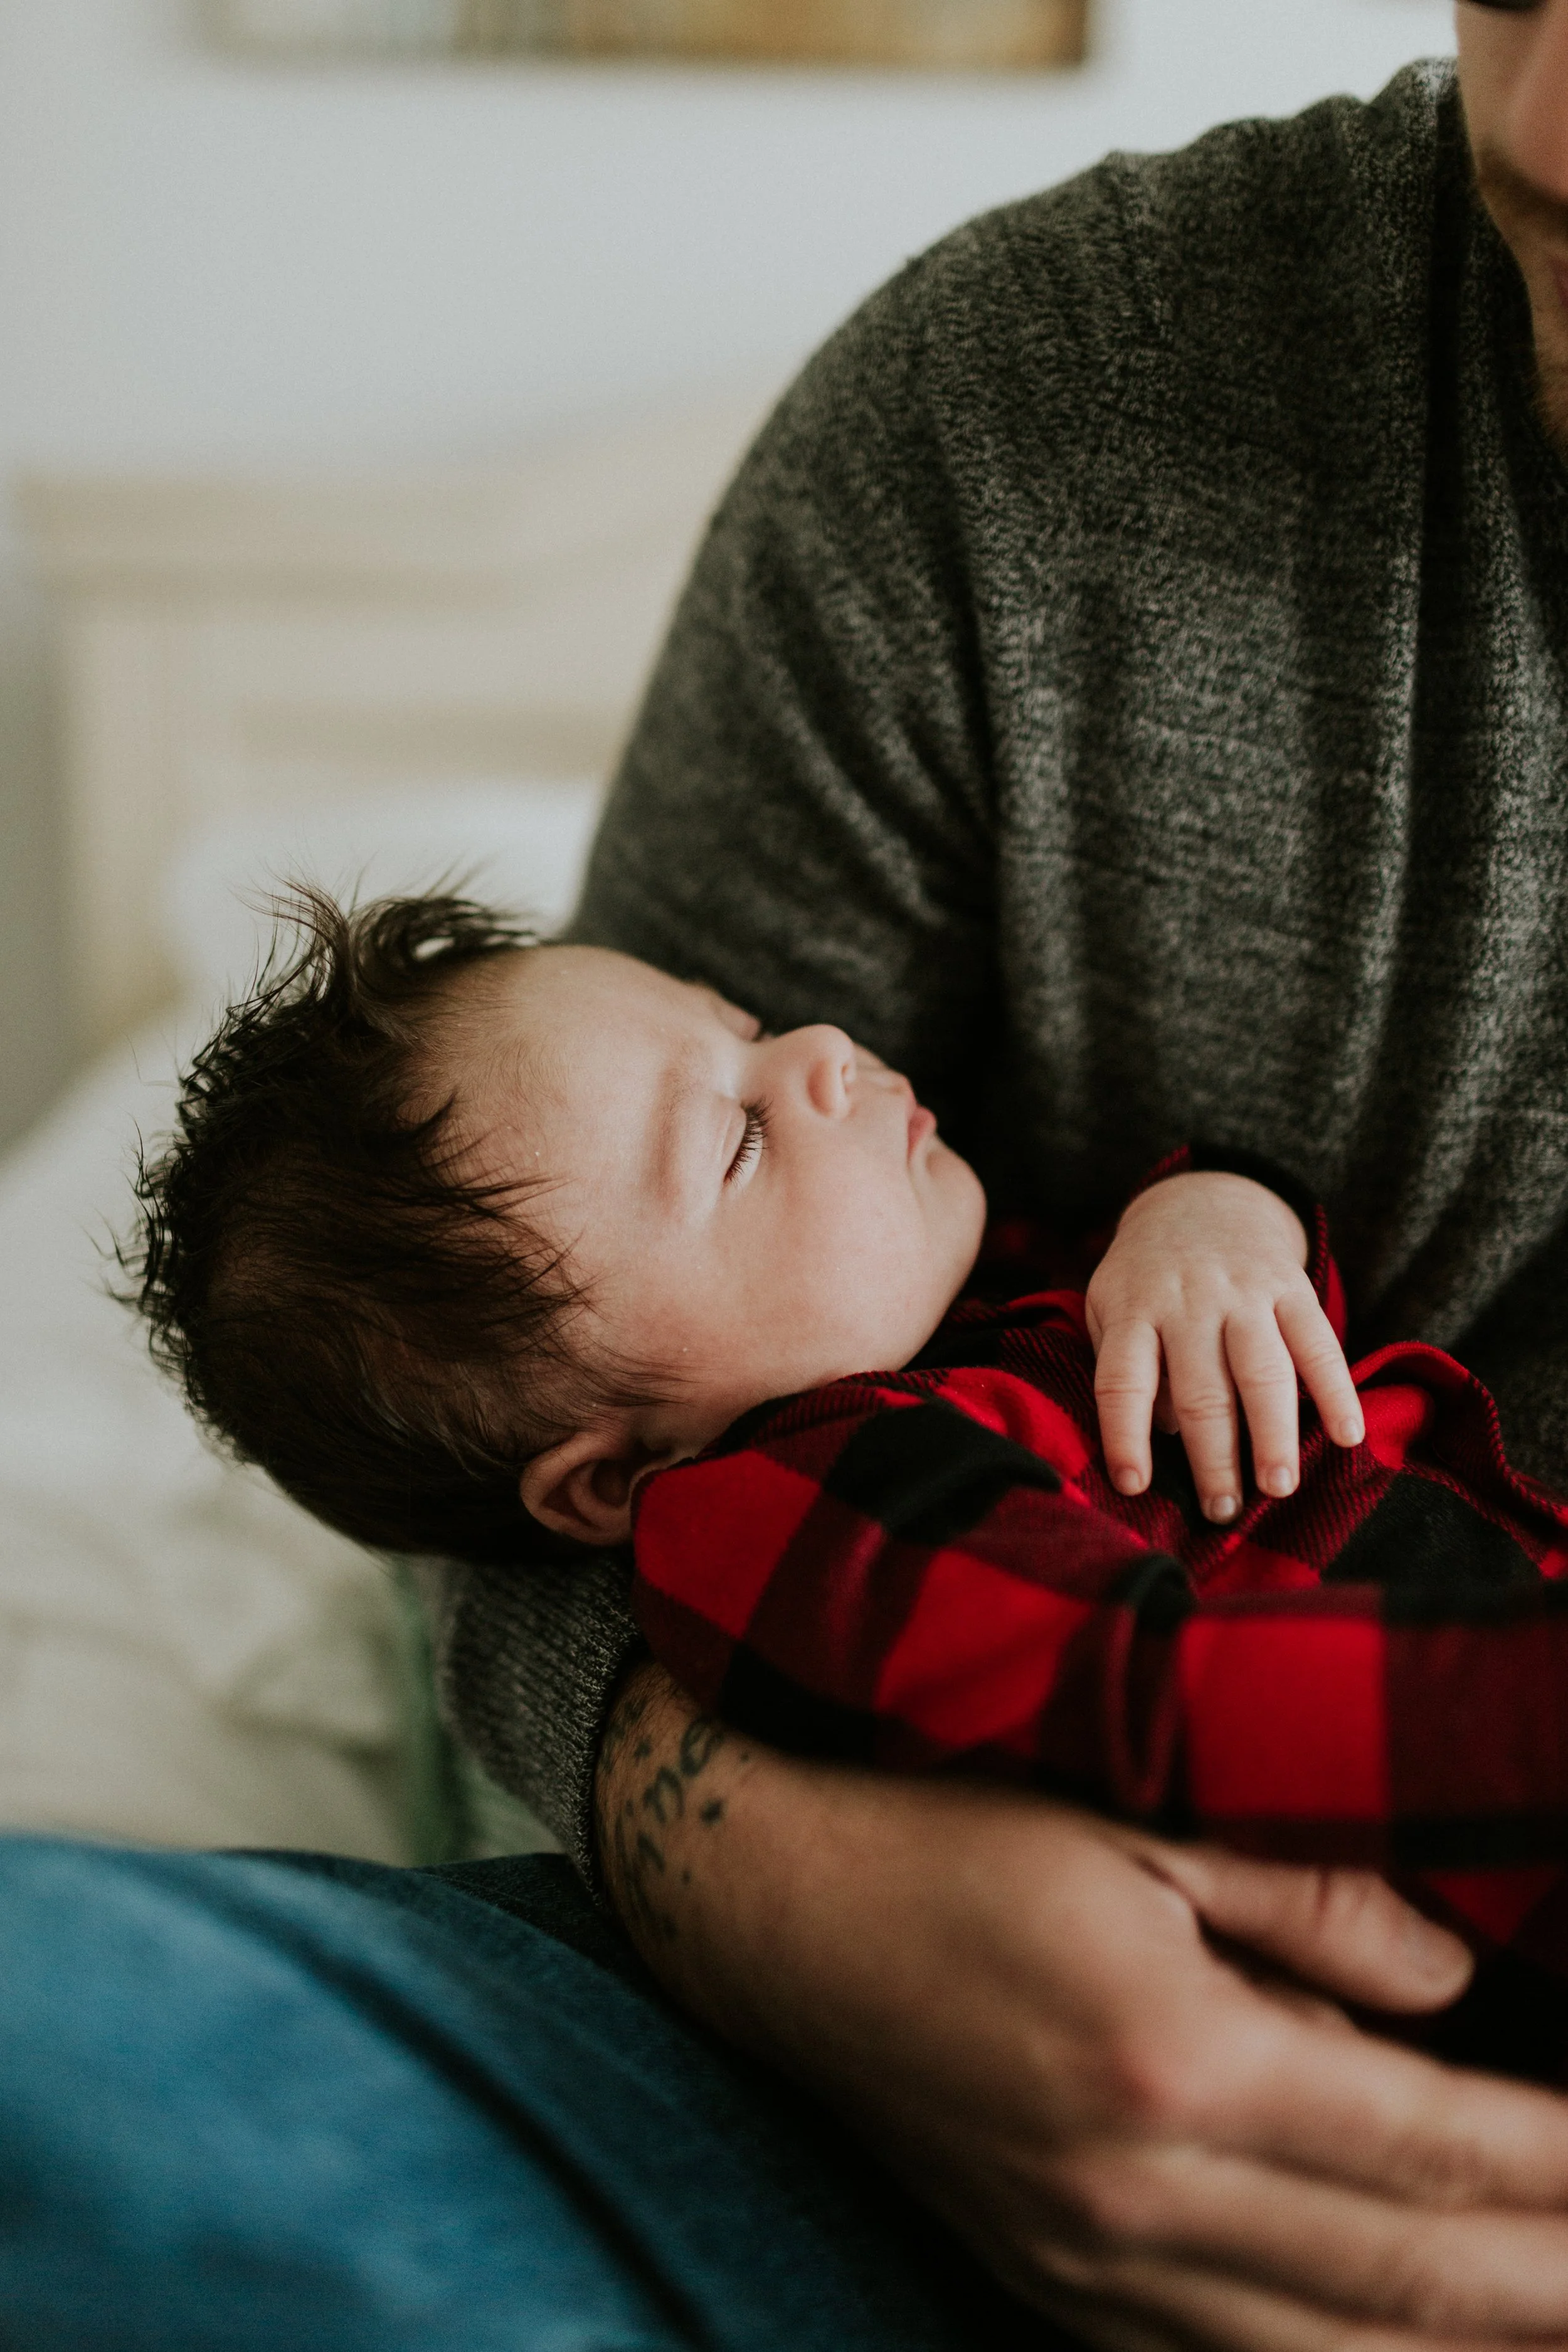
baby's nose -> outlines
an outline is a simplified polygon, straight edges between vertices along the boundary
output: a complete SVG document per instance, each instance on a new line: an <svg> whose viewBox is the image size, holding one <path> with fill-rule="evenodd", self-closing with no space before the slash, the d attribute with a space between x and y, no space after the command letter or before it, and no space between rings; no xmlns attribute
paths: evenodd
<svg viewBox="0 0 1568 2352"><path fill-rule="evenodd" d="M845 1033L830 1024L821 1024L801 1034L805 1054L805 1081L807 1095L814 1107L826 1117L840 1117L847 1109L857 1068L857 1049Z"/></svg>

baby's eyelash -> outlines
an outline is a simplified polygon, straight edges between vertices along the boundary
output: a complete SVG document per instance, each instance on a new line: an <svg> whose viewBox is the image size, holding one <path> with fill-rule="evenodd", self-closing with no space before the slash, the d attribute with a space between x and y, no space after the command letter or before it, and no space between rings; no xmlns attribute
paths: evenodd
<svg viewBox="0 0 1568 2352"><path fill-rule="evenodd" d="M768 1105L760 1100L744 1106L745 1126L740 1145L727 1171L723 1181L727 1184L736 1180L756 1159L767 1136L769 1121Z"/></svg>

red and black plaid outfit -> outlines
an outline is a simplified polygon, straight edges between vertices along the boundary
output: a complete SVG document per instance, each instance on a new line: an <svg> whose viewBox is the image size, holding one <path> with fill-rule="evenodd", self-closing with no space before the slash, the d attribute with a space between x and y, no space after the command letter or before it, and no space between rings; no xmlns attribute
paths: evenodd
<svg viewBox="0 0 1568 2352"><path fill-rule="evenodd" d="M1180 1441L1155 1435L1152 1490L1130 1499L1112 1487L1101 1454L1081 1290L1057 1287L995 1305L963 1300L907 1370L849 1379L758 1409L700 1456L647 1482L636 1509L634 1609L656 1654L704 1705L784 1748L910 1770L951 1766L1034 1783L1168 1832L1199 1832L1257 1853L1419 1873L1429 1900L1493 1945L1568 1969L1568 1507L1508 1465L1491 1397L1455 1360L1424 1344L1388 1346L1354 1367L1367 1436L1353 1451L1333 1446L1304 1406L1300 1489L1282 1501L1258 1496L1224 1528L1202 1518ZM1321 1211L1310 1210L1310 1279L1339 1332L1345 1315Z"/></svg>

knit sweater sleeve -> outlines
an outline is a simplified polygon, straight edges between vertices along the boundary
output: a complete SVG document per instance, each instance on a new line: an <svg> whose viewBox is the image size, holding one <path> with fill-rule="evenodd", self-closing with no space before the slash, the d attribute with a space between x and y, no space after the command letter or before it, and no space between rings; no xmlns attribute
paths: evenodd
<svg viewBox="0 0 1568 2352"><path fill-rule="evenodd" d="M453 1564L423 1580L432 1619L437 1675L446 1719L498 1784L524 1801L567 1852L592 1890L600 1885L593 1827L593 1783L600 1730L615 1685L646 1648L626 1608L628 1569L611 1558L585 1554L581 1564L515 1570Z"/></svg>

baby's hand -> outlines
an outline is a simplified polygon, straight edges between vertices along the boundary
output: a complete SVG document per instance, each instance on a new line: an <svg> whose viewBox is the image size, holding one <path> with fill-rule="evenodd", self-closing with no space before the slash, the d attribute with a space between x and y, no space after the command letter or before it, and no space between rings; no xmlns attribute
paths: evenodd
<svg viewBox="0 0 1568 2352"><path fill-rule="evenodd" d="M1237 1398L1246 1413L1258 1486L1267 1496L1289 1496L1300 1482L1298 1375L1315 1402L1330 1438L1346 1447L1362 1442L1365 1425L1342 1350L1306 1276L1307 1238L1296 1213L1264 1185L1233 1173L1188 1172L1165 1180L1133 1200L1087 1290L1088 1328L1097 1356L1096 1391L1103 1445L1112 1480L1122 1494L1141 1494L1151 1482L1151 1417L1167 1431L1181 1431L1205 1515L1222 1524L1238 1514L1242 1492Z"/></svg>

